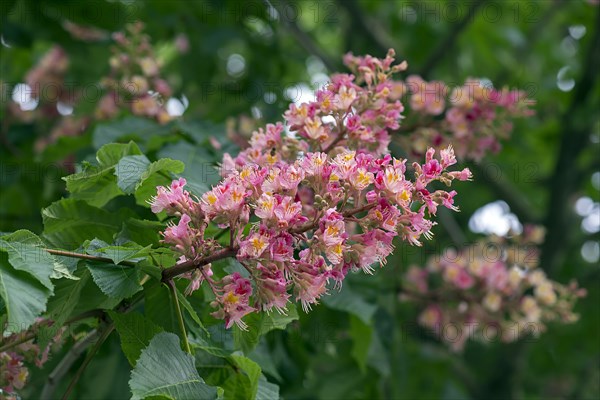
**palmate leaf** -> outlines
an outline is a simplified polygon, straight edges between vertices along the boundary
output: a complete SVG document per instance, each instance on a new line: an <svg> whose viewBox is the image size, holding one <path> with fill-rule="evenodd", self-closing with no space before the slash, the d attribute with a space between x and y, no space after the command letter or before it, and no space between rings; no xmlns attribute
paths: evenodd
<svg viewBox="0 0 600 400"><path fill-rule="evenodd" d="M132 157L124 157L119 163L115 172L119 179L119 182L123 182L123 185L127 184L127 187L122 189L127 193L132 193L140 188L144 182L152 176L161 172L165 172L167 176L164 178L168 180L169 173L179 173L183 172L185 167L183 162L166 158L162 158L154 162L150 163L147 157L145 160L138 157L130 156Z"/></svg>
<svg viewBox="0 0 600 400"><path fill-rule="evenodd" d="M260 366L248 358L236 355L231 355L228 359L236 365L235 371L222 385L224 392L224 400L236 400L255 399L257 392L261 370Z"/></svg>
<svg viewBox="0 0 600 400"><path fill-rule="evenodd" d="M216 389L205 384L195 368L194 358L180 349L180 341L177 335L163 332L156 335L142 352L131 374L129 385L132 392L132 400L143 399L148 397L161 396L181 400L212 399L216 398Z"/></svg>
<svg viewBox="0 0 600 400"><path fill-rule="evenodd" d="M112 298L120 300L131 297L134 294L142 289L140 282L140 272L138 268L134 267L126 267L105 263L88 263L87 266L91 273L94 281L103 293Z"/></svg>
<svg viewBox="0 0 600 400"><path fill-rule="evenodd" d="M29 273L17 270L11 266L8 260L8 256L6 252L0 251L0 296L3 299L8 316L8 323L6 331L13 333L22 331L30 327L38 316L39 316L45 311L48 298L53 292L43 285Z"/></svg>
<svg viewBox="0 0 600 400"><path fill-rule="evenodd" d="M113 321L116 329L119 334L121 341L121 345L123 352L132 366L135 366L136 362L140 355L143 349L147 347L153 337L164 330L142 315L138 313L131 312L126 314L109 311L109 315Z"/></svg>
<svg viewBox="0 0 600 400"><path fill-rule="evenodd" d="M272 400L280 398L279 393L279 386L275 384L268 382L264 376L261 376L258 381L258 385L255 400Z"/></svg>
<svg viewBox="0 0 600 400"><path fill-rule="evenodd" d="M98 207L102 206L115 197L123 194L123 192L117 184L117 180L114 174L115 167L121 158L129 156L143 157L139 148L135 143L131 142L126 144L111 143L104 146L99 150L96 158L99 165L85 165L84 171L62 178L66 181L67 190L71 193L71 197L77 199L86 201L89 204Z"/></svg>
<svg viewBox="0 0 600 400"><path fill-rule="evenodd" d="M114 173L117 178L117 185L125 194L131 194L135 192L136 187L139 183L142 176L150 164L150 162L146 156L142 155L135 155L133 156L126 156L121 159L116 166Z"/></svg>
<svg viewBox="0 0 600 400"><path fill-rule="evenodd" d="M143 185L146 180L155 181L158 176L161 184L170 183L170 173L181 173L184 169L184 164L180 161L169 159L161 159L152 163L143 153L133 141L126 144L114 143L106 144L99 149L96 157L97 165L84 164L84 171L63 178L72 198L85 201L92 206L101 207L117 196L135 193L139 203L143 204L149 196L148 192L156 192L154 184ZM140 196L135 192L140 189ZM141 186L145 186L142 191Z"/></svg>
<svg viewBox="0 0 600 400"><path fill-rule="evenodd" d="M50 339L55 336L65 322L72 314L74 310L79 303L83 289L90 278L90 272L83 267L74 273L78 276L78 280L74 282L66 280L61 280L57 282L55 286L54 295L49 298L47 306L47 317L55 322L52 325L41 327L38 336L38 343L43 349ZM87 297L91 294L86 293Z"/></svg>
<svg viewBox="0 0 600 400"><path fill-rule="evenodd" d="M85 248L86 253L97 256L110 258L116 265L124 261L138 262L145 259L151 251L151 245L144 247L140 246L135 243L127 243L121 246L114 245L110 245L107 243L98 239L94 239L94 240L84 243L83 247Z"/></svg>
<svg viewBox="0 0 600 400"><path fill-rule="evenodd" d="M18 270L28 272L47 288L53 290L53 285L50 279L54 271L57 262L53 256L42 248L43 242L34 234L26 230L20 230L8 235L0 237L0 251L4 251L8 253L8 260L13 267Z"/></svg>
<svg viewBox="0 0 600 400"><path fill-rule="evenodd" d="M131 215L131 211L125 209L112 213L90 205L83 201L72 199L62 199L42 210L42 215L44 226L43 236L50 244L59 248L70 249L76 249L86 240L97 238L107 242L112 241L113 236L121 230L123 221Z"/></svg>
<svg viewBox="0 0 600 400"><path fill-rule="evenodd" d="M178 174L182 173L184 171L185 167L184 163L178 160L174 160L169 158L162 158L150 164L147 168L141 175L137 184L135 187L135 193L136 203L145 207L149 207L148 201L151 197L156 195L156 187L160 185L168 186L171 182L171 173Z"/></svg>

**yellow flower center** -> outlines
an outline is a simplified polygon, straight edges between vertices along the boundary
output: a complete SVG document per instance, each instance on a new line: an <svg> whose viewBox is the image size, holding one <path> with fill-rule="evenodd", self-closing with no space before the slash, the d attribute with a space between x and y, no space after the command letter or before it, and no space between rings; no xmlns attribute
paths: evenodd
<svg viewBox="0 0 600 400"><path fill-rule="evenodd" d="M209 204L214 205L217 200L217 197L212 193L208 193L206 198Z"/></svg>
<svg viewBox="0 0 600 400"><path fill-rule="evenodd" d="M239 297L237 296L232 292L228 292L223 298L223 302L227 304L237 304L239 301Z"/></svg>
<svg viewBox="0 0 600 400"><path fill-rule="evenodd" d="M403 190L400 194L400 199L404 201L406 201L410 200L410 195L407 190Z"/></svg>

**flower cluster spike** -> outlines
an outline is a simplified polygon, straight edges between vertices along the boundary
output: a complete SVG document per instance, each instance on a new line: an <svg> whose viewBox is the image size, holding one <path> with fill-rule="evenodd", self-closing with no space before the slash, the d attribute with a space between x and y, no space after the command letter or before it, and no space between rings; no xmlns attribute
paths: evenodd
<svg viewBox="0 0 600 400"><path fill-rule="evenodd" d="M20 398L16 391L22 389L27 383L29 376L29 365L34 363L37 368L42 368L49 359L51 350L57 350L62 345L63 337L66 328L62 327L52 339L48 343L45 348L41 348L33 339L22 342L30 333L35 332L48 321L46 320L38 319L34 325L29 330L14 334L3 338L3 343L19 343L7 350L0 352L0 398L11 400Z"/></svg>
<svg viewBox="0 0 600 400"><path fill-rule="evenodd" d="M286 127L281 123L271 124L253 133L249 146L235 157L225 154L222 166L222 181L196 200L184 188L184 179L174 181L170 188L160 187L150 206L154 212L163 212L179 218L177 223L171 223L163 233L165 242L182 256L174 271L188 272L201 265L201 279L208 281L215 294L216 317L224 319L228 328L234 323L243 328L242 316L254 311L275 309L283 312L291 296L308 311L328 289L330 280L339 288L349 270L361 270L372 274L374 265L383 265L394 248L392 241L395 237L414 245L421 245L421 237L430 238L436 212L439 206L457 211L454 201L456 191L432 190L429 184L438 181L450 186L454 180L470 180L470 170L448 171L457 162L451 145L437 154L433 148L427 151L424 163L407 165L406 160L393 158L389 153L390 132L400 126L403 107L391 87L391 74L406 69L406 62L393 66L393 50L384 60L367 57L356 75L339 74L331 76L331 83L317 92L315 101L291 106L285 114ZM232 253L249 272L248 279L234 273L219 280L213 279L205 260L218 252ZM204 234L209 222L230 230L231 241L228 252ZM191 283L198 288L198 278Z"/></svg>
<svg viewBox="0 0 600 400"><path fill-rule="evenodd" d="M455 351L461 350L469 338L483 342L498 341L511 342L529 334L536 336L543 332L550 321L575 322L578 317L573 311L576 300L585 295L585 290L578 288L576 282L563 285L549 279L542 270L537 268L538 260L537 246L543 239L543 227L525 226L523 234L514 236L510 239L494 236L489 237L459 251L450 251L430 259L426 268L411 266L405 274L404 290L400 299L424 304L424 308L419 317L419 323L432 331Z"/></svg>
<svg viewBox="0 0 600 400"><path fill-rule="evenodd" d="M172 93L171 87L160 75L161 65L155 54L149 37L143 33L144 23L138 22L126 25L126 32L116 32L112 35L115 45L112 49L114 55L110 58L111 74L103 79L102 84L108 91L99 102L95 113L96 119L109 119L117 115L120 108L128 107L134 115L154 118L160 123L167 123L171 118L166 109L163 99L170 97Z"/></svg>
<svg viewBox="0 0 600 400"><path fill-rule="evenodd" d="M418 159L424 155L428 147L439 149L446 148L450 143L454 146L457 157L462 160L480 160L489 153L497 153L501 148L501 140L509 137L513 128L512 120L519 117L528 117L534 113L530 108L535 102L522 90L496 89L490 86L491 82L481 79L469 78L461 86L451 87L442 81L426 81L416 75L411 75L404 81L395 81L388 83L390 91L395 93L398 98L406 100L410 111L408 120L398 131L397 139L410 156ZM365 58L349 56L346 61L351 68L358 70L369 61Z"/></svg>

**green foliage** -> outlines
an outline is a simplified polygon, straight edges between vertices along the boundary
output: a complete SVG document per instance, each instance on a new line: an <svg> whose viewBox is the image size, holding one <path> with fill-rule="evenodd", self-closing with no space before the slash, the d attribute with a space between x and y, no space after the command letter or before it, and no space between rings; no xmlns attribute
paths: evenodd
<svg viewBox="0 0 600 400"><path fill-rule="evenodd" d="M286 314L281 314L277 312L267 313L254 313L247 316L245 320L249 327L247 331L236 329L234 335L234 339L237 346L242 349L245 354L249 354L257 345L261 337L272 330L279 329L285 329L288 324L293 321L298 319L298 314L295 306L292 304L287 307Z"/></svg>
<svg viewBox="0 0 600 400"><path fill-rule="evenodd" d="M0 322L4 336L28 329L41 317L55 323L35 328L36 341L42 348L67 324L62 350L53 346L45 369L30 368L31 383L23 389L22 398L39 398L46 379L79 339L102 323L113 321L118 334L103 344L78 383L72 398L142 398L146 397L247 399L470 398L598 398L600 393L598 268L581 258L581 243L598 241L598 235L580 231L580 218L572 212L575 200L583 196L600 199L590 177L598 168L597 112L600 97L597 82L587 100L571 108L587 58L586 51L595 34L598 8L587 2L480 2L478 11L469 11L470 2L455 4L461 15L469 15L469 22L454 36L460 18L451 18L453 5L360 0L271 2L279 11L277 18L264 1L248 4L236 1L123 2L101 1L93 3L24 0L3 2L1 8L0 80L2 84L0 106L0 232L15 232L0 236ZM438 54L428 77L458 83L471 76L489 78L496 87L524 88L536 99L536 116L516 123L515 132L501 152L474 166L475 181L458 185L456 222L470 240L475 236L467 230L470 215L487 202L504 198L522 222L546 223L554 187L565 187L568 222L552 230L560 236L564 257L551 275L562 282L577 278L590 293L577 308L582 320L571 326L552 325L544 335L513 346L468 344L463 354L450 353L416 324L417 312L399 302L397 289L401 275L410 264L421 265L455 239L443 223L434 228L435 240L420 249L399 246L386 267L369 277L349 275L341 291L327 296L308 315L289 305L287 314L251 314L244 319L250 330L226 329L210 316L210 291L205 287L188 297L181 294L186 282L178 282L177 293L194 356L181 351L182 337L171 294L160 282L162 269L174 265L177 256L159 241L166 221L150 213L148 202L158 186L184 176L192 193L199 196L220 178L217 167L224 153L239 151L231 139L249 133L235 117L260 114L258 125L278 120L289 104L289 90L321 80L324 73L335 72L323 60L344 73L338 61L345 51L380 56L392 45L409 64L409 73L420 73L433 53ZM163 124L123 112L109 122L92 120L78 136L61 136L39 151L39 141L53 138L56 110L35 120L15 120L8 108L13 89L53 44L59 44L70 57L66 81L94 89L109 72L110 37L84 43L66 31L65 19L109 31L123 30L125 22L143 19L176 98L190 100L182 119ZM107 259L101 262L51 255L42 248L55 248ZM93 116L97 99L86 97L75 105L73 116ZM244 57L244 69L238 76L228 73L228 61L234 54ZM563 148L572 148L580 131L585 132L583 149L573 157L562 156ZM556 84L559 70L577 83L573 91L561 91ZM59 398L82 361L77 358L54 395ZM557 180L554 167L563 159L576 169ZM173 42L179 34L186 34L190 50L179 53ZM572 27L586 30L578 41L569 32ZM393 155L402 156L402 149L392 142ZM128 373L132 368L129 393L127 389Z"/></svg>
<svg viewBox="0 0 600 400"><path fill-rule="evenodd" d="M163 396L174 399L211 399L216 398L216 390L206 385L196 370L193 357L183 352L179 346L179 339L176 335L169 333L158 333L150 342L148 346L142 352L131 375L129 383L133 396L133 400L157 396Z"/></svg>
<svg viewBox="0 0 600 400"><path fill-rule="evenodd" d="M128 266L124 267L108 264L93 264L91 263L86 265L90 271L93 279L103 293L112 298L119 300L130 297L142 289L140 282L140 274L137 268Z"/></svg>
<svg viewBox="0 0 600 400"><path fill-rule="evenodd" d="M116 166L122 158L137 155L141 157L141 152L138 146L131 142L128 144L108 144L99 149L97 156L98 165L84 164L84 170L78 173L65 178L67 190L71 193L71 198L85 200L91 205L98 207L104 206L107 202L123 193L120 186L116 184L115 177L112 175L117 175Z"/></svg>
<svg viewBox="0 0 600 400"><path fill-rule="evenodd" d="M331 295L324 298L323 301L327 306L334 309L348 312L353 314L366 324L370 323L371 319L377 308L376 306L367 302L363 297L352 291L348 284L345 284L343 289L338 292L334 291Z"/></svg>
<svg viewBox="0 0 600 400"><path fill-rule="evenodd" d="M5 329L7 332L16 333L25 330L31 326L39 315L46 310L46 303L52 291L29 273L15 269L9 262L8 257L5 252L0 252L0 296L2 297L7 316L7 325Z"/></svg>
<svg viewBox="0 0 600 400"><path fill-rule="evenodd" d="M231 355L229 359L235 371L222 385L224 392L224 399L229 400L241 400L255 398L257 393L259 380L261 369L255 362L243 356Z"/></svg>
<svg viewBox="0 0 600 400"><path fill-rule="evenodd" d="M86 240L92 240L97 238L106 242L110 242L115 234L120 230L122 221L131 215L131 211L123 209L115 213L90 205L83 200L67 199L61 199L41 211L44 224L43 238L51 245L59 248L74 249L78 247Z"/></svg>
<svg viewBox="0 0 600 400"><path fill-rule="evenodd" d="M142 350L146 348L154 336L163 331L161 328L139 313L133 313L123 314L112 311L109 311L109 315L113 322L120 337L122 350L131 365L135 366L136 362L140 356Z"/></svg>

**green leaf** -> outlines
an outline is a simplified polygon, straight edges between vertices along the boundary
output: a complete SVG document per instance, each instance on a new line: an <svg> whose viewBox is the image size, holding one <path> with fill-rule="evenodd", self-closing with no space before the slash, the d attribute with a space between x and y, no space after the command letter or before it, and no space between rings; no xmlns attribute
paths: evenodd
<svg viewBox="0 0 600 400"><path fill-rule="evenodd" d="M129 384L133 395L132 400L142 399L153 396L164 396L179 400L212 399L216 398L216 389L205 384L195 368L194 358L181 350L179 337L175 334L163 332L156 335L142 352L132 372Z"/></svg>
<svg viewBox="0 0 600 400"><path fill-rule="evenodd" d="M158 156L162 158L165 157L182 161L185 165L185 172L180 175L188 180L186 188L192 193L199 196L208 190L211 184L216 184L220 179L219 172L214 162L214 157L209 155L207 151L204 147L182 141L166 146L158 152Z"/></svg>
<svg viewBox="0 0 600 400"><path fill-rule="evenodd" d="M193 320L203 332L207 335L209 334L205 327L200 318L190 303L184 295L178 290L176 290L178 301L189 314Z"/></svg>
<svg viewBox="0 0 600 400"><path fill-rule="evenodd" d="M166 331L173 332L179 332L178 321L171 300L171 294L169 289L164 285L150 287L144 290L145 308L145 316L161 327Z"/></svg>
<svg viewBox="0 0 600 400"><path fill-rule="evenodd" d="M260 341L252 353L248 357L254 361L260 366L263 373L266 373L273 377L279 381L283 381L283 380L275 363L273 356L269 347L265 341Z"/></svg>
<svg viewBox="0 0 600 400"><path fill-rule="evenodd" d="M115 174L117 177L118 186L127 194L135 193L137 204L149 207L148 201L152 196L156 195L156 186L163 185L167 185L171 183L171 173L181 173L184 169L184 164L180 161L164 158L152 163L144 156L126 156L119 161L115 170Z"/></svg>
<svg viewBox="0 0 600 400"><path fill-rule="evenodd" d="M99 148L104 145L124 138L133 139L141 139L151 133L163 129L153 122L145 118L128 117L121 120L98 124L93 133L93 144L95 148Z"/></svg>
<svg viewBox="0 0 600 400"><path fill-rule="evenodd" d="M162 158L150 164L147 168L141 175L135 189L136 203L145 207L149 207L148 201L151 197L156 195L156 187L162 185L168 185L172 182L171 175L174 174L179 174L184 171L185 166L183 162L166 158Z"/></svg>
<svg viewBox="0 0 600 400"><path fill-rule="evenodd" d="M76 249L86 240L97 238L110 243L114 235L121 229L122 221L129 217L131 211L123 209L118 212L110 212L89 205L83 201L72 199L62 199L42 210L44 229L43 237L53 246L68 249Z"/></svg>
<svg viewBox="0 0 600 400"><path fill-rule="evenodd" d="M259 377L258 385L255 400L272 400L280 398L279 393L279 386L275 384L268 382L264 376Z"/></svg>
<svg viewBox="0 0 600 400"><path fill-rule="evenodd" d="M134 367L143 349L147 347L153 337L158 333L163 332L162 328L140 314L131 312L126 314L109 311L109 315L113 321L116 329L120 336L122 349L130 364Z"/></svg>
<svg viewBox="0 0 600 400"><path fill-rule="evenodd" d="M348 284L344 284L344 287L338 292L332 292L330 295L322 297L323 303L333 309L347 312L357 316L365 323L369 324L377 308L377 306L367 302L361 297L359 293L353 291Z"/></svg>
<svg viewBox="0 0 600 400"><path fill-rule="evenodd" d="M136 204L143 207L147 208L151 207L149 203L153 197L157 195L157 186L169 186L173 180L160 174L154 174L149 177L136 189L135 194ZM186 189L189 189L188 185L186 185Z"/></svg>
<svg viewBox="0 0 600 400"><path fill-rule="evenodd" d="M244 331L236 327L234 331L234 341L237 347L241 349L246 354L250 354L259 342L261 336L275 329L285 329L287 325L293 321L298 319L299 317L294 304L289 304L287 308L287 316L277 312L265 313L253 313L248 315L244 319L248 326L248 330Z"/></svg>
<svg viewBox="0 0 600 400"><path fill-rule="evenodd" d="M110 143L103 146L99 149L97 153L96 158L100 166L105 167L110 167L114 166L118 163L120 159L126 156L133 155L143 155L140 149L135 142L131 141L128 143Z"/></svg>
<svg viewBox="0 0 600 400"><path fill-rule="evenodd" d="M135 267L124 267L111 264L96 264L88 263L87 266L91 273L94 281L103 293L112 298L120 300L131 297L132 295L141 290L139 269Z"/></svg>
<svg viewBox="0 0 600 400"><path fill-rule="evenodd" d="M132 156L126 156L119 160L114 173L117 178L117 185L124 193L129 194L134 193L137 186L140 182L143 175L150 164L150 162L146 156L142 155L136 155Z"/></svg>
<svg viewBox="0 0 600 400"><path fill-rule="evenodd" d="M261 374L261 370L258 364L248 358L237 355L231 355L229 358L236 366L235 372L221 385L224 390L224 400L237 400L254 399L257 393L259 378Z"/></svg>
<svg viewBox="0 0 600 400"><path fill-rule="evenodd" d="M50 279L58 263L52 255L43 249L43 243L36 235L29 231L25 230L20 230L8 235L2 236L0 240L0 251L4 251L8 253L8 260L13 267L18 270L28 272L39 281L47 288L53 290L53 285Z"/></svg>
<svg viewBox="0 0 600 400"><path fill-rule="evenodd" d="M366 324L356 316L352 315L350 317L350 335L352 338L353 342L351 354L358 364L363 374L366 370L367 360L369 352L373 330L368 324Z"/></svg>
<svg viewBox="0 0 600 400"><path fill-rule="evenodd" d="M115 242L120 243L128 241L137 243L143 246L152 245L158 245L160 241L160 236L158 232L164 229L164 224L158 221L142 220L134 218L129 218L124 222L121 230L116 237Z"/></svg>
<svg viewBox="0 0 600 400"><path fill-rule="evenodd" d="M43 349L50 339L55 336L66 320L72 315L73 311L79 303L80 297L83 289L90 278L90 272L83 268L75 273L80 276L76 282L65 280L57 282L53 296L48 299L47 314L48 318L54 321L53 325L46 327L41 327L38 336L38 342ZM85 293L88 297L91 294Z"/></svg>
<svg viewBox="0 0 600 400"><path fill-rule="evenodd" d="M8 260L8 255L4 252L0 252L0 296L4 301L8 316L8 320L7 331L14 333L28 329L41 314L45 311L48 298L53 292L46 287L28 273L17 270L11 266Z"/></svg>
<svg viewBox="0 0 600 400"><path fill-rule="evenodd" d="M163 171L174 173L178 174L183 172L185 168L184 163L178 160L174 160L169 158L162 158L150 164L146 171L142 176L142 180L146 179L153 174Z"/></svg>
<svg viewBox="0 0 600 400"><path fill-rule="evenodd" d="M102 206L115 197L123 194L123 192L117 184L117 180L114 174L115 166L123 157L133 156L134 157L140 157L141 151L135 143L131 142L127 144L122 144L114 143L103 146L98 152L96 158L98 162L98 166L86 165L83 171L63 178L66 182L67 190L71 193L71 197L77 199L86 201L89 204L98 207Z"/></svg>
<svg viewBox="0 0 600 400"><path fill-rule="evenodd" d="M71 198L83 200L93 206L100 207L104 205L114 198L124 193L116 185L116 179L113 173L114 167L105 168L87 165L83 171L63 178L65 180L67 189L71 194Z"/></svg>
<svg viewBox="0 0 600 400"><path fill-rule="evenodd" d="M95 239L84 244L84 248L88 254L98 256L110 258L116 265L124 261L138 262L145 259L151 251L151 245L144 247L142 247L134 243L128 243L127 245L119 246L110 245L98 239Z"/></svg>

